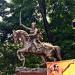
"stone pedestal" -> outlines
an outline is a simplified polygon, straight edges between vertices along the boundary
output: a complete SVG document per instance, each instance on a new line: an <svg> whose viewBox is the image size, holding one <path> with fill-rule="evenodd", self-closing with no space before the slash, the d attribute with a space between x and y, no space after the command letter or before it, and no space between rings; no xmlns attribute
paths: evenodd
<svg viewBox="0 0 75 75"><path fill-rule="evenodd" d="M20 68L16 68L15 73L14 75L47 75L47 71L46 68L26 68L18 67Z"/></svg>

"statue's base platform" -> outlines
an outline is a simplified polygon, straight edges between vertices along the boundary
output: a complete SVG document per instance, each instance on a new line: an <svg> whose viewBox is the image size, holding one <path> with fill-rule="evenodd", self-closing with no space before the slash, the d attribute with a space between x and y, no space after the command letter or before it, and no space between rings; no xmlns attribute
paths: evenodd
<svg viewBox="0 0 75 75"><path fill-rule="evenodd" d="M20 68L16 68L15 73L14 75L47 75L47 69L45 68L31 68L19 67Z"/></svg>

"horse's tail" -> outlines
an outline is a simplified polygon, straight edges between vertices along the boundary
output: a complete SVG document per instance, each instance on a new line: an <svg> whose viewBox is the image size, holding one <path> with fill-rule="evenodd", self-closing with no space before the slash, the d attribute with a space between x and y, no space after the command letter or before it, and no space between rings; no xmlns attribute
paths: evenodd
<svg viewBox="0 0 75 75"><path fill-rule="evenodd" d="M54 46L57 58L59 59L57 60L62 60L61 53L61 48L58 46Z"/></svg>

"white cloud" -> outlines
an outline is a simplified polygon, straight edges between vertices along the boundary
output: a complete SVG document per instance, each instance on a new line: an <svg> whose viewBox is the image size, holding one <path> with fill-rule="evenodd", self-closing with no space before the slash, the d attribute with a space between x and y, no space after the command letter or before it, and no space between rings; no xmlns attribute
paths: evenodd
<svg viewBox="0 0 75 75"><path fill-rule="evenodd" d="M11 14L6 15L7 17L11 17L13 13L9 13Z"/></svg>
<svg viewBox="0 0 75 75"><path fill-rule="evenodd" d="M5 11L10 11L10 8L6 8Z"/></svg>
<svg viewBox="0 0 75 75"><path fill-rule="evenodd" d="M3 20L3 19L0 15L0 22L4 21Z"/></svg>
<svg viewBox="0 0 75 75"><path fill-rule="evenodd" d="M4 0L8 3L11 3L11 0Z"/></svg>

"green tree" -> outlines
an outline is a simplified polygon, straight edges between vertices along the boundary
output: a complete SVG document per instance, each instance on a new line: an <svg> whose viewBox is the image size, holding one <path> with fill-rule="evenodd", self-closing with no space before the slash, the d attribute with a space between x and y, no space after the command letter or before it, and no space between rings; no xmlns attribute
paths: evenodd
<svg viewBox="0 0 75 75"><path fill-rule="evenodd" d="M64 52L63 57L64 55L63 59L71 59L75 58L75 50L74 52L75 48L75 29L73 29L72 25L72 21L75 17L75 0L12 0L12 3L7 5L10 7L10 13L12 13L12 16L10 17L5 17L3 22L1 23L0 24L0 30L3 30L4 32L9 31L6 33L10 33L9 28L12 32L12 29L18 29L19 27L19 22L20 10L22 14L21 18L22 16L22 23L26 25L27 26L29 26L30 22L35 19L36 19L37 23L37 26L41 28L44 28L46 32L44 33L47 33L44 36L47 38L44 38L44 41L52 42L52 44L57 45L59 45L61 47L63 54ZM0 45L1 46L0 48L0 52L4 54L4 58L0 58L3 61L0 61L0 63L2 67L7 64L20 65L19 61L17 59L16 54L16 50L20 48L18 48L12 45L5 48L3 45ZM36 63L40 63L41 60L36 56L34 55L30 55L26 57L30 58L28 59L30 60L26 59L26 65L29 67L34 67L34 62ZM40 12L42 16L41 18L43 18L41 21L39 17L38 16L38 15ZM48 16L50 20L50 21L49 23L46 17ZM14 58L15 58L15 60L13 64L12 62ZM31 61L34 59L35 59L35 61ZM12 59L9 58L11 57ZM11 56L10 54L11 52ZM47 34L47 37L46 35Z"/></svg>

